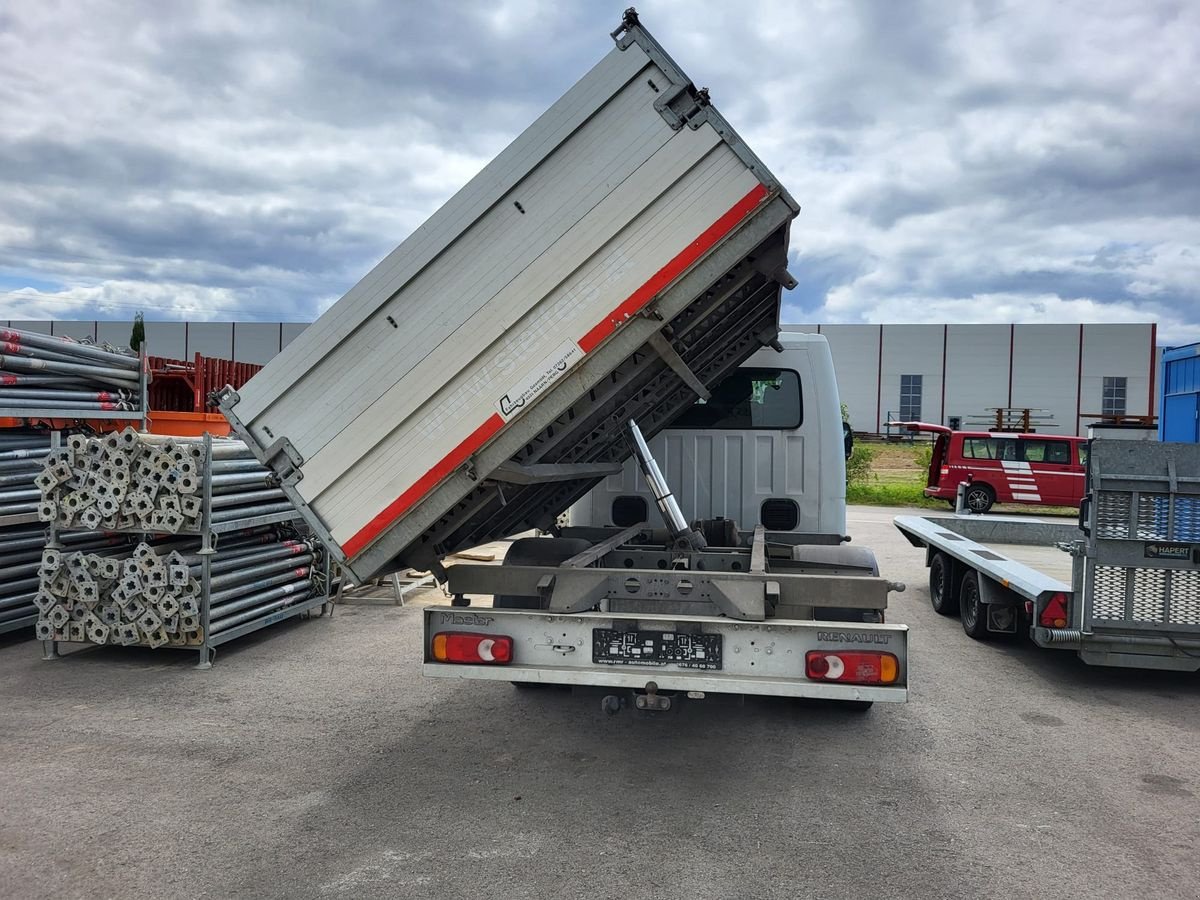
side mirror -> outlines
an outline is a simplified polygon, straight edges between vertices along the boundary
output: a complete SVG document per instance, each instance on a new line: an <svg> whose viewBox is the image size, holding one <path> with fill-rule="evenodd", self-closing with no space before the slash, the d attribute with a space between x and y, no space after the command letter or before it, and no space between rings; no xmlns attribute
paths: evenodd
<svg viewBox="0 0 1200 900"><path fill-rule="evenodd" d="M849 423L843 420L843 428L844 450L845 459L849 460L853 452L854 440L853 432Z"/></svg>

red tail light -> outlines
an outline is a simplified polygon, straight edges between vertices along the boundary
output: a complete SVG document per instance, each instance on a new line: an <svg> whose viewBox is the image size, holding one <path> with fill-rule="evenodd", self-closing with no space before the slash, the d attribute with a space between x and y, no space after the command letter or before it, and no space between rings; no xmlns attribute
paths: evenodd
<svg viewBox="0 0 1200 900"><path fill-rule="evenodd" d="M511 637L505 636L470 633L444 632L434 635L431 649L433 658L438 662L481 664L507 664L512 661L513 641Z"/></svg>
<svg viewBox="0 0 1200 900"><path fill-rule="evenodd" d="M806 676L813 680L851 684L890 684L897 681L899 672L898 658L890 653L862 651L809 651L806 655Z"/></svg>
<svg viewBox="0 0 1200 900"><path fill-rule="evenodd" d="M1068 612L1068 599L1065 593L1054 593L1047 602L1039 617L1039 624L1046 628L1065 628L1068 624L1069 617Z"/></svg>

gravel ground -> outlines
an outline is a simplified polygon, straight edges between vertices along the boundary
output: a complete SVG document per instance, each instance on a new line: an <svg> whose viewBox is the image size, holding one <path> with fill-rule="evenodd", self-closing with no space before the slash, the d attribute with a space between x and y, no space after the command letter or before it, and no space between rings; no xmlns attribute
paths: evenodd
<svg viewBox="0 0 1200 900"><path fill-rule="evenodd" d="M506 684L424 679L419 675L419 602L402 609L376 599L341 607L333 618L291 623L223 648L212 671L195 671L193 655L96 649L43 663L32 641L0 637L0 891L5 897L491 898L986 897L1187 897L1200 896L1200 765L1200 676L1087 668L1067 653L972 641L929 607L922 558L889 525L896 510L855 508L849 517L856 543L876 548L884 576L910 584L888 616L911 625L912 695L907 706L878 705L867 714L790 701L695 702L668 716L603 715L594 699L557 692L519 692Z"/></svg>

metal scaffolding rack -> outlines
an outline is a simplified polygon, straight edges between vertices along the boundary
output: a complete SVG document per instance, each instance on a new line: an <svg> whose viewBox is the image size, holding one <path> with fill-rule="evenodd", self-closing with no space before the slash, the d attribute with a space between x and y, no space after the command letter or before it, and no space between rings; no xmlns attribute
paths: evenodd
<svg viewBox="0 0 1200 900"><path fill-rule="evenodd" d="M0 553L4 552L9 537L14 531L22 526L39 524L38 514L34 511L5 515L0 515ZM0 634L34 626L39 616L36 607L27 615L5 621L0 621ZM57 431L49 431L49 450L57 449L60 444L61 433ZM30 484L34 483L30 478Z"/></svg>
<svg viewBox="0 0 1200 900"><path fill-rule="evenodd" d="M217 646L255 631L300 615L310 614L319 607L318 615L331 614L337 591L337 573L324 546L314 536L314 556L311 566L314 589L312 595L290 604L276 603L264 608L262 614L215 634L211 634L210 603L212 592L212 564L222 536L262 526L296 522L303 518L297 510L253 515L226 521L213 522L213 467L212 436L205 433L201 488L202 516L200 530L179 529L178 535L196 535L201 547L195 552L200 558L200 606L201 638L199 643L168 642L164 648L196 650L199 655L198 669L211 668ZM43 660L59 658L59 644L70 643L59 638L44 638L43 643ZM64 549L58 538L61 530L50 522L46 547L53 549ZM119 532L149 538L155 535L143 530L126 529ZM134 646L149 646L141 642Z"/></svg>

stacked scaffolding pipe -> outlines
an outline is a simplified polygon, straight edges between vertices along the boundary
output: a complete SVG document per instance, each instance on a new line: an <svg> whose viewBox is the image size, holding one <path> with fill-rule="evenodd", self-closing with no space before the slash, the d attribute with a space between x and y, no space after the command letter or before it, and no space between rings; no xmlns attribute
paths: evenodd
<svg viewBox="0 0 1200 900"><path fill-rule="evenodd" d="M200 534L204 521L204 480L210 478L212 523L220 525L256 516L295 512L272 473L255 459L242 441L213 439L209 451L203 439L171 438L140 434L130 427L101 437L72 436L64 447L49 452L37 481L39 496L33 499L14 491L11 500L15 503L34 503L40 519L61 528L83 528L162 533ZM5 502L6 489L0 484L0 506Z"/></svg>
<svg viewBox="0 0 1200 900"><path fill-rule="evenodd" d="M206 555L199 539L133 543L98 551L88 548L48 549L39 556L36 567L38 585L33 603L40 614L35 629L40 640L135 646L198 646L206 643L205 622L210 636L250 622L327 592L327 576L321 551L314 542L277 529L231 536L218 551ZM206 565L222 574L214 577L204 571Z"/></svg>
<svg viewBox="0 0 1200 900"><path fill-rule="evenodd" d="M11 524L38 521L36 517L40 495L36 480L51 450L51 432L45 431L4 430L0 434L0 522Z"/></svg>
<svg viewBox="0 0 1200 900"><path fill-rule="evenodd" d="M15 526L0 530L0 632L31 626L38 615L37 600L46 539L45 530L37 527ZM93 532L73 534L71 544L72 552L95 552L126 543L125 537Z"/></svg>
<svg viewBox="0 0 1200 900"><path fill-rule="evenodd" d="M128 413L124 418L142 418L145 410L146 380L142 361L136 353L107 345L100 346L60 336L49 336L8 328L0 330L0 413L17 416L57 414L64 418L111 417L115 414Z"/></svg>

